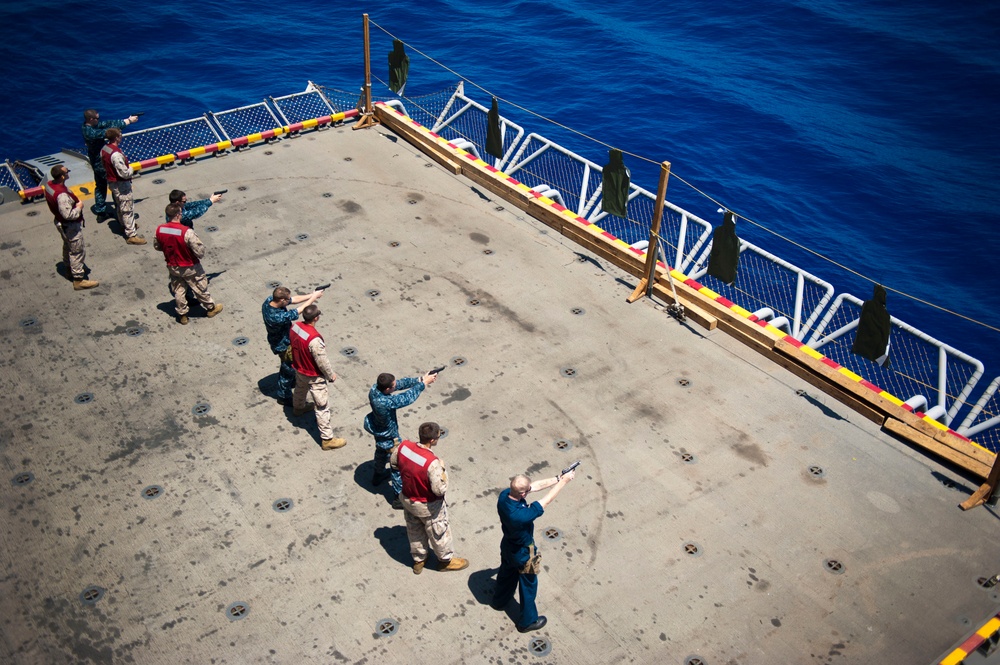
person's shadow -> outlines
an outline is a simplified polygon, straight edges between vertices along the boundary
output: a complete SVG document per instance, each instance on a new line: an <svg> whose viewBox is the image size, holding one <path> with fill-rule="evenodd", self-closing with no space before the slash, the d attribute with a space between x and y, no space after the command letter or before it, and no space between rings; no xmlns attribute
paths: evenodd
<svg viewBox="0 0 1000 665"><path fill-rule="evenodd" d="M468 580L468 586L476 601L483 605L491 606L496 586L495 577L499 569L488 568L471 573ZM515 597L504 607L504 611L512 622L516 624L520 614L520 606L516 601L517 591Z"/></svg>
<svg viewBox="0 0 1000 665"><path fill-rule="evenodd" d="M413 564L409 549L409 543L407 538L406 527L401 525L397 525L390 527L380 527L375 530L373 534L379 541L381 545L386 552L393 560L409 567Z"/></svg>
<svg viewBox="0 0 1000 665"><path fill-rule="evenodd" d="M387 477L377 486L372 483L372 479L374 468L374 460L369 460L360 464L355 468L354 475L354 480L357 485L371 494L375 495L382 494L386 500L390 505L395 497L388 475L388 468L386 472Z"/></svg>

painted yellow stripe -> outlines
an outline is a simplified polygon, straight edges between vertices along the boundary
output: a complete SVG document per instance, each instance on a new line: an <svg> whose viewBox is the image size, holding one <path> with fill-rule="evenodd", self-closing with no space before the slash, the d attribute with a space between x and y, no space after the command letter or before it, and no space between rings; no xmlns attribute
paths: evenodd
<svg viewBox="0 0 1000 665"><path fill-rule="evenodd" d="M189 151L190 156L193 157L200 156L206 154L206 150L204 146L194 148Z"/></svg>
<svg viewBox="0 0 1000 665"><path fill-rule="evenodd" d="M157 158L157 163L161 166L165 164L172 163L175 159L175 155L171 154L167 154L169 155L164 155Z"/></svg>
<svg viewBox="0 0 1000 665"><path fill-rule="evenodd" d="M228 140L227 141L221 142L216 144L219 150L227 150L232 148L232 141Z"/></svg>
<svg viewBox="0 0 1000 665"><path fill-rule="evenodd" d="M307 120L302 122L303 128L310 128L314 127L318 125L318 120L314 118L314 119Z"/></svg>
<svg viewBox="0 0 1000 665"><path fill-rule="evenodd" d="M902 406L905 402L891 394L884 391L880 393L882 397L893 403L897 406Z"/></svg>
<svg viewBox="0 0 1000 665"><path fill-rule="evenodd" d="M838 370L838 371L854 381L859 382L864 378L861 376L842 366Z"/></svg>
<svg viewBox="0 0 1000 665"><path fill-rule="evenodd" d="M763 329L778 339L783 339L787 334L782 330L768 323Z"/></svg>
<svg viewBox="0 0 1000 665"><path fill-rule="evenodd" d="M713 291L707 287L703 287L698 291L705 295L714 300L720 297L721 295Z"/></svg>
<svg viewBox="0 0 1000 665"><path fill-rule="evenodd" d="M749 318L753 313L739 306L734 304L730 309L742 317Z"/></svg>
<svg viewBox="0 0 1000 665"><path fill-rule="evenodd" d="M575 219L580 216L575 213L575 212L568 209L564 209L561 213L575 220Z"/></svg>
<svg viewBox="0 0 1000 665"><path fill-rule="evenodd" d="M554 201L548 197L542 196L537 199L537 200L544 204L549 205L550 205L555 202Z"/></svg>
<svg viewBox="0 0 1000 665"><path fill-rule="evenodd" d="M964 659L967 654L962 649L957 649L941 661L940 665L958 665Z"/></svg>
<svg viewBox="0 0 1000 665"><path fill-rule="evenodd" d="M994 617L975 632L981 637L987 638L999 629L1000 629L1000 619Z"/></svg>
<svg viewBox="0 0 1000 665"><path fill-rule="evenodd" d="M247 136L248 142L254 142L262 140L262 134L260 133L254 133L256 134L251 134Z"/></svg>
<svg viewBox="0 0 1000 665"><path fill-rule="evenodd" d="M799 346L799 350L813 358L818 360L822 360L825 356L821 353L805 345L804 345L800 347Z"/></svg>
<svg viewBox="0 0 1000 665"><path fill-rule="evenodd" d="M346 116L345 112L340 112L331 116L331 122L335 122L343 120Z"/></svg>
<svg viewBox="0 0 1000 665"><path fill-rule="evenodd" d="M924 421L939 429L946 432L949 428L945 425L940 423L932 418L925 415L923 418Z"/></svg>

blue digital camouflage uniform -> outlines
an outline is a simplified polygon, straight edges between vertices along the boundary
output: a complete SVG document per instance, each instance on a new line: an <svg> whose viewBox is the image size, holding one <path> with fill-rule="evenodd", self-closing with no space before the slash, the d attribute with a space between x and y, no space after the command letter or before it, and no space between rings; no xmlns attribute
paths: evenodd
<svg viewBox="0 0 1000 665"><path fill-rule="evenodd" d="M377 385L372 386L369 393L369 400L372 410L365 421L375 439L373 485L379 485L386 477L386 466L389 461L392 448L399 439L399 435L396 409L413 404L425 388L424 384L420 378L401 378L396 380L396 391L403 391L387 395L378 390ZM390 469L391 485L394 492L398 495L402 489L401 473L397 470Z"/></svg>
<svg viewBox="0 0 1000 665"><path fill-rule="evenodd" d="M520 587L520 616L516 626L523 628L535 623L539 619L535 601L537 590L537 574L520 573L529 560L529 546L533 545L533 522L545 512L540 502L536 501L529 504L523 497L516 501L510 498L510 488L501 491L498 501L497 508L504 534L500 544L501 561L492 603L495 608L504 608L513 597L515 591Z"/></svg>
<svg viewBox="0 0 1000 665"><path fill-rule="evenodd" d="M267 332L268 342L272 350L280 359L279 375L277 387L277 397L290 402L296 379L296 373L291 363L289 332L292 322L298 319L299 313L298 309L292 308L280 308L270 307L274 296L269 296L262 305L262 316Z"/></svg>
<svg viewBox="0 0 1000 665"><path fill-rule="evenodd" d="M105 170L101 157L101 151L105 144L105 130L114 127L121 129L126 126L125 120L106 120L98 122L94 127L83 123L82 128L82 134L86 145L88 157L93 169L95 180L95 201L90 210L96 215L106 214L106 199L108 187Z"/></svg>
<svg viewBox="0 0 1000 665"><path fill-rule="evenodd" d="M202 199L204 200L190 201L185 203L183 207L180 222L183 225L193 228L193 220L200 217L207 212L208 208L212 206L212 201L209 199Z"/></svg>

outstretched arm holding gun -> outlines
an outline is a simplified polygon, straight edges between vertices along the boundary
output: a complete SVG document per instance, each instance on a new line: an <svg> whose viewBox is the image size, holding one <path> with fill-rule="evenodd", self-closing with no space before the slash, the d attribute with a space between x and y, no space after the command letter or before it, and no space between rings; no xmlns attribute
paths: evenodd
<svg viewBox="0 0 1000 665"><path fill-rule="evenodd" d="M575 478L575 470L580 464L579 460L564 470L555 477L532 482L530 486L529 492L533 492L545 489L552 488L543 498L538 500L544 509L554 500L563 487Z"/></svg>

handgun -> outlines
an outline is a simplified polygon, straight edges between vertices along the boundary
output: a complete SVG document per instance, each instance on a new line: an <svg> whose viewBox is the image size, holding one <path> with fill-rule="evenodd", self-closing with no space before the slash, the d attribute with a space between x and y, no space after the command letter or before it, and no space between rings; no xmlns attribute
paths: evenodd
<svg viewBox="0 0 1000 665"><path fill-rule="evenodd" d="M224 194L228 192L228 189L224 189L222 190L218 190L214 192L213 191L213 195L220 195Z"/></svg>
<svg viewBox="0 0 1000 665"><path fill-rule="evenodd" d="M316 290L320 291L325 289L330 288L330 287L332 283L329 283L316 287Z"/></svg>
<svg viewBox="0 0 1000 665"><path fill-rule="evenodd" d="M568 467L562 470L560 477L574 470L581 465L581 461L577 460Z"/></svg>
<svg viewBox="0 0 1000 665"><path fill-rule="evenodd" d="M437 368L436 368L429 371L428 374L435 375L436 375L442 371L446 368L446 366L442 366Z"/></svg>
<svg viewBox="0 0 1000 665"><path fill-rule="evenodd" d="M141 111L131 114L139 117L143 116L145 113L145 111Z"/></svg>

